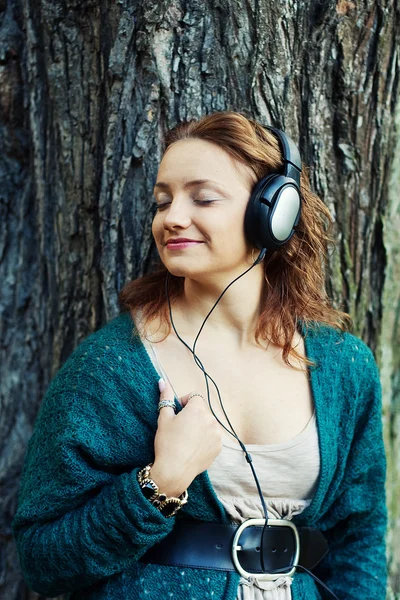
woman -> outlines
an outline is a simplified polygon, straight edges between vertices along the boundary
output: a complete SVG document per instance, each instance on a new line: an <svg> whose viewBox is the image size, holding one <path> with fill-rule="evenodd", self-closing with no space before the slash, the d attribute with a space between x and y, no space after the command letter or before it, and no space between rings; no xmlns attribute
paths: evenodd
<svg viewBox="0 0 400 600"><path fill-rule="evenodd" d="M40 411L27 454L18 507L13 526L25 579L33 589L49 596L65 593L81 599L185 598L307 600L332 597L308 572L311 568L340 600L385 599L385 458L382 438L379 376L372 354L365 344L347 332L348 316L332 308L323 287L329 212L311 191L305 173L300 173L301 215L290 207L293 229L264 257L263 247L249 225L249 197L265 206L258 182L267 174L284 172L293 179L290 201L297 198L300 170L295 149L284 135L266 129L241 114L230 112L210 114L197 122L184 123L169 134L155 185L156 214L152 229L163 266L159 272L128 284L120 296L125 312L82 343L53 380ZM231 534L246 518L269 518L268 527L249 527L232 549ZM296 525L301 533L301 557L294 557L292 528L279 526L282 520ZM330 548L320 547L322 533ZM291 572L292 564L309 565ZM282 566L286 552L292 557Z"/></svg>

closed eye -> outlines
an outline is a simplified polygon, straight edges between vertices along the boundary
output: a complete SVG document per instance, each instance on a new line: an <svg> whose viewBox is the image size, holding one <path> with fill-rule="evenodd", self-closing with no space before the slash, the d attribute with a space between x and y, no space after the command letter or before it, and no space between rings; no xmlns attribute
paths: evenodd
<svg viewBox="0 0 400 600"><path fill-rule="evenodd" d="M160 211L164 209L171 204L171 201L166 201L168 202L158 203L157 203L154 205L155 211Z"/></svg>
<svg viewBox="0 0 400 600"><path fill-rule="evenodd" d="M218 201L218 199L194 199L194 201L196 204L203 205L211 204L212 203Z"/></svg>
<svg viewBox="0 0 400 600"><path fill-rule="evenodd" d="M219 198L211 199L198 199L194 198L193 201L195 204L205 206L205 205L209 205L219 200ZM171 203L171 201L166 201L164 202L156 203L152 206L154 206L154 211L161 211L168 207Z"/></svg>

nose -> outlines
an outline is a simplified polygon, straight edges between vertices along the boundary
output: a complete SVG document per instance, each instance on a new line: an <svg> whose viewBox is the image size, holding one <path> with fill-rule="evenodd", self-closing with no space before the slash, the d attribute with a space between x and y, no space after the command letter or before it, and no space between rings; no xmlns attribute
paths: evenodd
<svg viewBox="0 0 400 600"><path fill-rule="evenodd" d="M187 203L182 200L174 199L168 207L161 213L163 216L163 222L164 228L168 230L181 229L185 229L190 226L191 222L190 208Z"/></svg>

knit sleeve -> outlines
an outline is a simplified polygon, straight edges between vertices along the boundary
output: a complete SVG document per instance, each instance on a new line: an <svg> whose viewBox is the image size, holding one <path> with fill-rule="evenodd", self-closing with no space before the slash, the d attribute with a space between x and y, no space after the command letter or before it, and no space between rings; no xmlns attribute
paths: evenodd
<svg viewBox="0 0 400 600"><path fill-rule="evenodd" d="M336 498L327 515L328 530L324 532L331 550L315 572L335 593L340 600L385 600L387 575L386 566L385 541L387 518L385 486L386 462L382 431L382 417L381 390L378 371L372 353L368 347L363 344L359 367L359 386L357 402L359 407L354 435L343 477ZM322 597L327 600L333 598L328 592L321 590Z"/></svg>
<svg viewBox="0 0 400 600"><path fill-rule="evenodd" d="M165 518L143 495L137 482L137 471L151 460L156 421L156 416L147 419L136 381L143 375L133 373L131 363L122 355L115 354L108 347L103 356L91 356L94 351L83 348L76 351L52 382L41 407L27 451L19 496L19 505L12 525L24 576L29 586L41 594L52 597L84 588L121 572L141 557L148 549L171 531L175 518Z"/></svg>

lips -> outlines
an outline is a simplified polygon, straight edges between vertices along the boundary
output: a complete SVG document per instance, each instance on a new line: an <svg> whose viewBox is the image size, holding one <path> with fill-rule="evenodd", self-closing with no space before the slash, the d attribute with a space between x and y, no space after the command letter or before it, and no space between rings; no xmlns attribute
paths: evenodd
<svg viewBox="0 0 400 600"><path fill-rule="evenodd" d="M181 250L196 246L204 243L203 241L186 238L172 238L168 240L165 244L168 250Z"/></svg>
<svg viewBox="0 0 400 600"><path fill-rule="evenodd" d="M176 244L187 243L201 243L201 241L187 238L172 238L168 240L167 239L166 245Z"/></svg>

